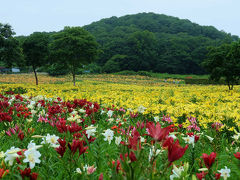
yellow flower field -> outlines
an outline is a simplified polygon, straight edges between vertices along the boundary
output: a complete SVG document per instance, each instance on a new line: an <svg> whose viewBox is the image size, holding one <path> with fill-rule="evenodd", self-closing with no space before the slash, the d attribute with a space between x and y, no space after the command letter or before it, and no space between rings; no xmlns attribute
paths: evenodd
<svg viewBox="0 0 240 180"><path fill-rule="evenodd" d="M30 83L10 84L5 84L4 82L11 83L11 76L5 75L5 79L0 85L0 90L2 93L11 89L13 90L19 87L25 88L27 92L23 95L32 96L38 96L40 95L53 98L60 97L66 100L80 99L85 98L90 101L95 101L108 106L114 105L118 107L121 107L137 112L139 106L143 106L147 108L145 114L150 113L157 114L162 113L171 115L172 120L176 122L178 118L182 116L187 117L192 116L196 117L201 126L206 127L209 122L223 122L230 121L235 123L226 128L233 130L232 125L240 126L240 90L239 86L235 86L234 90L229 92L226 86L200 86L177 84L173 84L170 79L168 84L158 79L142 77L121 76L113 75L78 76L78 81L75 87L69 82L70 77L55 78L52 81L50 77L43 77L49 80L46 84L34 85L34 80L29 80ZM186 121L183 126L190 125ZM19 79L24 79L24 77L19 76ZM50 82L59 82L54 84ZM38 79L42 79L41 75Z"/></svg>

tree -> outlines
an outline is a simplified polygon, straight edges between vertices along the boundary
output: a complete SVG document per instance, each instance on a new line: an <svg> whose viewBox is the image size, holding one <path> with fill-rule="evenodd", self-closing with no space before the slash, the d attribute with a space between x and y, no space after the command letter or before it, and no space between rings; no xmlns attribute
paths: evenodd
<svg viewBox="0 0 240 180"><path fill-rule="evenodd" d="M126 58L126 55L122 55L116 54L118 55L115 55L107 61L103 67L103 71L107 73L112 73L121 71L121 67L124 67L123 66L123 65L121 66L121 63L123 63Z"/></svg>
<svg viewBox="0 0 240 180"><path fill-rule="evenodd" d="M55 35L53 36L53 40L51 44L50 43L51 55L51 59L52 59L54 63L59 63L64 64L65 69L68 69L71 74L72 74L74 87L75 85L75 77L77 68L81 67L92 62L96 59L98 52L98 45L96 41L92 35L81 27L65 27L63 31L61 31Z"/></svg>
<svg viewBox="0 0 240 180"><path fill-rule="evenodd" d="M0 22L0 61L4 63L6 66L10 67L16 64L20 66L23 59L22 58L22 50L19 44L18 40L17 40L12 36L15 34L10 25L8 24L1 24Z"/></svg>
<svg viewBox="0 0 240 180"><path fill-rule="evenodd" d="M129 62L128 62L130 70L139 71L143 70L148 71L152 70L155 64L157 56L158 56L157 47L157 40L154 34L148 31L139 31L130 35L130 36L127 40L127 45L129 48L127 53L126 53L129 57Z"/></svg>
<svg viewBox="0 0 240 180"><path fill-rule="evenodd" d="M49 41L49 36L45 33L38 32L34 32L34 33L27 37L24 41L22 45L23 49L24 56L25 58L25 62L27 66L31 66L33 70L35 77L36 81L36 85L38 85L37 68L38 68L46 63L48 59L49 51L48 47Z"/></svg>
<svg viewBox="0 0 240 180"><path fill-rule="evenodd" d="M229 90L232 90L234 85L238 83L240 76L240 41L238 42L234 42L231 44L224 44L218 47L210 47L207 56L208 57L203 63L203 65L210 74L210 78L213 80L218 81L221 79L219 78L224 78L229 88Z"/></svg>

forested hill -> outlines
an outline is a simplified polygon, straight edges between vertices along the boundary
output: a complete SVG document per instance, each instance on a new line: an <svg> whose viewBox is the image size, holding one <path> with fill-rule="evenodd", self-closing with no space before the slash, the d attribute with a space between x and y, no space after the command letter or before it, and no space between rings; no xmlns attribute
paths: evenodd
<svg viewBox="0 0 240 180"><path fill-rule="evenodd" d="M200 74L204 73L201 63L206 57L208 46L216 46L233 41L239 38L218 30L212 26L201 26L188 20L183 20L178 18L160 14L148 13L139 13L141 14L127 15L119 18L115 17L100 20L89 25L84 26L84 28L94 35L101 47L102 52L97 62L99 65L103 66L105 72L112 72L124 70L131 70L138 71L143 70L148 71L174 73L187 74L191 73L196 74Z"/></svg>

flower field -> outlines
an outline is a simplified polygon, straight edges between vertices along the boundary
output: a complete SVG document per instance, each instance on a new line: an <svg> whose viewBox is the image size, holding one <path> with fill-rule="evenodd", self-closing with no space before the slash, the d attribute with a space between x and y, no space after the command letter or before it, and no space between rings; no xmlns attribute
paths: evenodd
<svg viewBox="0 0 240 180"><path fill-rule="evenodd" d="M146 179L240 179L239 123L240 87L236 86L233 91L228 91L226 86L201 86L185 85L179 80L166 79L166 80L137 76L98 75L78 76L76 87L69 83L69 77L53 78L44 75L40 76L40 86L35 86L32 77L6 75L1 79L0 90L0 125L1 129L0 136L1 140L0 153L0 178L9 179Z"/></svg>

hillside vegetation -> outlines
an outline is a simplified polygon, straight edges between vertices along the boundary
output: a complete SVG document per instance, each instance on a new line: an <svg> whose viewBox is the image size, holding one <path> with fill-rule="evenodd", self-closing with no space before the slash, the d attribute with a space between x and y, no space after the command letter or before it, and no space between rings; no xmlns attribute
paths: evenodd
<svg viewBox="0 0 240 180"><path fill-rule="evenodd" d="M113 17L100 20L84 27L88 31L95 36L97 41L100 45L102 51L98 59L97 63L103 67L103 71L108 72L115 72L124 70L128 70L141 71L139 70L167 73L192 74L204 74L205 72L201 65L202 61L206 58L207 50L207 46L218 46L224 43L230 43L239 39L238 37L219 30L212 26L201 26L188 20L183 20L178 18L160 14L148 13L139 13L141 14L129 15L121 17Z"/></svg>

